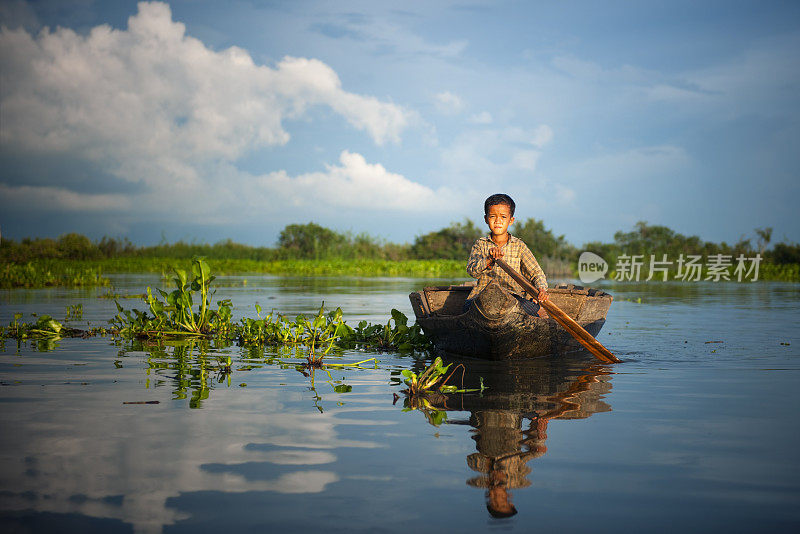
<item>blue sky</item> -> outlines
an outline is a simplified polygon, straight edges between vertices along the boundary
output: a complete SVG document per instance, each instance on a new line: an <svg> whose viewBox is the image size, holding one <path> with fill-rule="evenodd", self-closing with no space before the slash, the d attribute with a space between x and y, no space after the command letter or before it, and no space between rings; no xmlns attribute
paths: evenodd
<svg viewBox="0 0 800 534"><path fill-rule="evenodd" d="M773 240L800 241L800 219L796 205L800 166L800 2L576 2L212 2L203 0L143 3L114 1L0 2L0 228L6 237L57 236L68 231L128 238L143 244L179 239L212 242L227 238L255 245L272 245L285 224L313 221L341 231L364 232L400 243L464 218L481 221L484 197L506 191L518 201L517 219L535 217L578 246L590 241L608 241L641 219L716 242L752 237L754 227L774 227Z"/></svg>

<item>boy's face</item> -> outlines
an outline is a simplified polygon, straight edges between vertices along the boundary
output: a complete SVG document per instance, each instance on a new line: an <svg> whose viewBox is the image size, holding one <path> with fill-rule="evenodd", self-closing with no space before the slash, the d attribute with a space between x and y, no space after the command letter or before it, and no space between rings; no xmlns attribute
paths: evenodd
<svg viewBox="0 0 800 534"><path fill-rule="evenodd" d="M503 204L489 206L488 212L485 216L485 220L493 236L500 237L506 234L509 227L515 220L511 213L510 206Z"/></svg>

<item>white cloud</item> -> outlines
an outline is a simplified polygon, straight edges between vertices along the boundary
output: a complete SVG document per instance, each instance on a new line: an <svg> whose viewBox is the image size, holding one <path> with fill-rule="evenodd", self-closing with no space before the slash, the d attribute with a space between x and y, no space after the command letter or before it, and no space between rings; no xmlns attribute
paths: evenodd
<svg viewBox="0 0 800 534"><path fill-rule="evenodd" d="M474 124L491 124L493 121L493 117L488 111L484 111L477 114L472 115L467 121Z"/></svg>
<svg viewBox="0 0 800 534"><path fill-rule="evenodd" d="M256 188L252 197L258 204L283 205L299 207L311 207L323 204L342 208L379 209L414 211L441 209L443 200L453 204L458 202L453 192L443 189L436 191L408 179L401 175L389 172L381 165L368 163L362 155L343 151L340 156L340 166L328 165L325 172L306 173L292 178L284 171L275 172L256 178Z"/></svg>
<svg viewBox="0 0 800 534"><path fill-rule="evenodd" d="M446 90L435 95L435 103L436 107L441 113L452 114L460 113L464 107L464 101L458 96Z"/></svg>
<svg viewBox="0 0 800 534"><path fill-rule="evenodd" d="M85 37L63 27L53 31L46 29L34 36L21 29L0 31L0 71L2 78L0 101L3 121L0 138L4 146L35 152L68 153L103 165L116 177L153 184L171 180L190 188L196 186L204 162L216 159L234 161L253 148L286 144L291 138L281 123L287 118L296 118L315 105L329 106L355 128L366 131L377 144L399 141L411 115L398 105L345 91L336 73L320 60L286 57L273 68L256 64L247 52L235 46L218 52L186 34L184 24L172 20L169 6L162 3L139 3L139 12L128 20L128 30L116 30L106 25L94 27Z"/></svg>
<svg viewBox="0 0 800 534"><path fill-rule="evenodd" d="M3 197L67 211L134 210L174 219L214 222L228 221L243 202L241 191L249 188L256 178L235 168L239 158L257 148L284 145L291 140L283 121L307 117L312 106L327 106L353 127L366 132L377 145L398 141L415 114L393 103L345 91L335 70L317 59L286 57L272 67L256 64L248 52L235 46L216 52L185 33L185 25L172 20L170 9L165 3L142 3L124 31L98 25L83 36L64 28L46 29L34 36L21 29L0 29L0 141L6 150L86 161L105 175L104 179L140 183L137 194L87 194L71 191L65 177L53 176L48 187L0 186ZM374 164L367 164L361 155L344 152L341 167L329 167L327 173L312 173L293 179L296 186L323 205L356 205L368 198L374 210L413 208L412 198L430 206L432 191ZM279 198L289 191L263 192L269 198ZM272 173L273 186L281 186L280 173Z"/></svg>

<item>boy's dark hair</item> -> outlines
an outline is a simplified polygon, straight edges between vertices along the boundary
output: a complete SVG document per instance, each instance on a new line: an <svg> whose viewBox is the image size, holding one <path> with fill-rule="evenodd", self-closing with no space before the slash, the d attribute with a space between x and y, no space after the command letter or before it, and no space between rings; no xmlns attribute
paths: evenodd
<svg viewBox="0 0 800 534"><path fill-rule="evenodd" d="M503 204L503 205L507 205L510 209L510 214L513 218L515 211L515 203L509 195L505 194L494 194L489 197L485 200L484 207L485 215L488 215L488 211L491 206Z"/></svg>

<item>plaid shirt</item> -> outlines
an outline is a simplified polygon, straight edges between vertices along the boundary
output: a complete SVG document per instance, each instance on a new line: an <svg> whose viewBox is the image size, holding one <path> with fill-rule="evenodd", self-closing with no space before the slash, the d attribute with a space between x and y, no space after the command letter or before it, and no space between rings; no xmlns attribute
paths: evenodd
<svg viewBox="0 0 800 534"><path fill-rule="evenodd" d="M496 264L487 269L486 264L490 254L490 250L498 246L487 236L483 236L476 241L471 250L467 266L467 273L478 280L477 284L468 296L469 299L474 298L493 278L512 292L523 296L527 295L521 286ZM525 278L531 280L534 287L547 289L546 276L532 253L523 241L509 234L509 240L501 248L503 254L502 259Z"/></svg>

